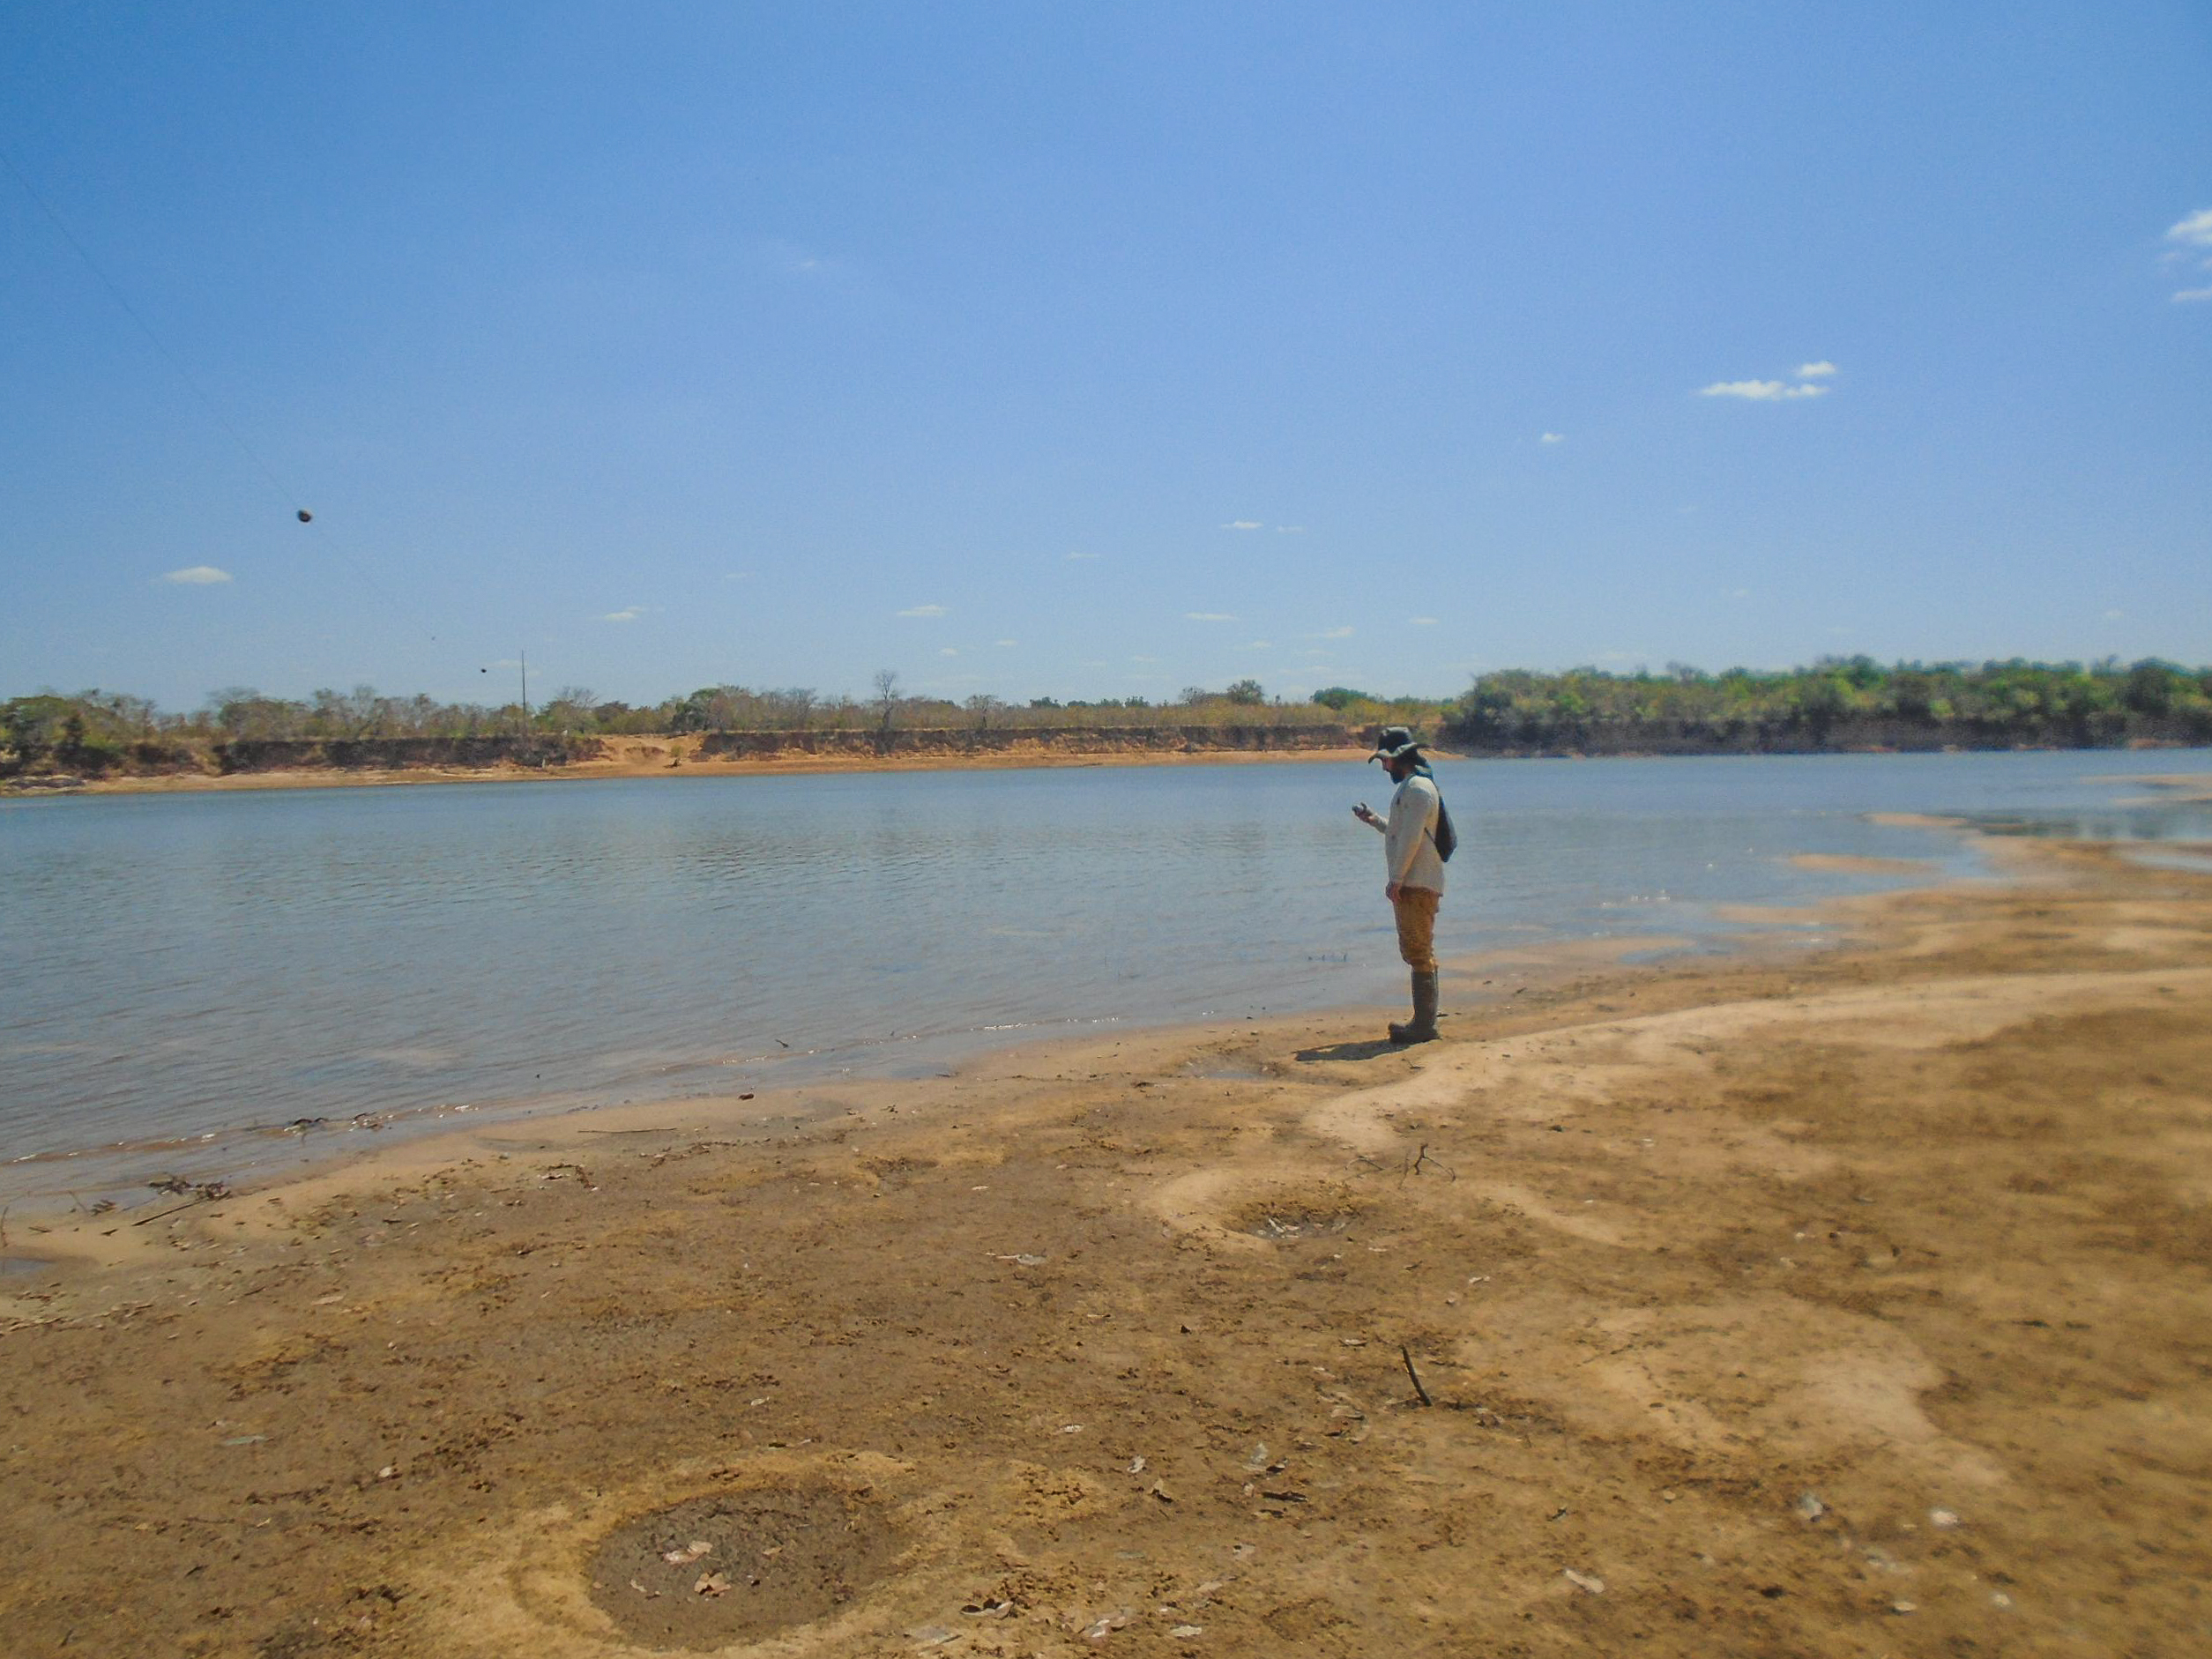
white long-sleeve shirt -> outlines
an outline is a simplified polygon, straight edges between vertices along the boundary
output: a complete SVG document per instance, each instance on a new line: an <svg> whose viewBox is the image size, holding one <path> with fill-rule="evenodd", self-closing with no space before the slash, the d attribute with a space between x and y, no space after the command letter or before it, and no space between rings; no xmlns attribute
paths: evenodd
<svg viewBox="0 0 2212 1659"><path fill-rule="evenodd" d="M1392 797L1387 824L1380 825L1385 838L1386 864L1390 882L1441 892L1445 889L1444 869L1432 837L1441 808L1441 795L1433 780L1416 772L1398 785Z"/></svg>

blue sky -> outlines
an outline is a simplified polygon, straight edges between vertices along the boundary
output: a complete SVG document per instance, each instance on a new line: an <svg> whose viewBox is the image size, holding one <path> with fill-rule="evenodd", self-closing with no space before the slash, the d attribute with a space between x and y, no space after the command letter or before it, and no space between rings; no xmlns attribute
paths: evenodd
<svg viewBox="0 0 2212 1659"><path fill-rule="evenodd" d="M479 667L529 651L533 682L639 701L719 681L861 692L877 668L948 696L1165 696L1247 676L1293 697L1326 684L1449 696L1486 666L1782 666L1821 656L2212 658L2212 11L2201 4L1420 5L90 5L15 0L0 39L0 694L100 684L187 708L226 684L484 695Z"/></svg>

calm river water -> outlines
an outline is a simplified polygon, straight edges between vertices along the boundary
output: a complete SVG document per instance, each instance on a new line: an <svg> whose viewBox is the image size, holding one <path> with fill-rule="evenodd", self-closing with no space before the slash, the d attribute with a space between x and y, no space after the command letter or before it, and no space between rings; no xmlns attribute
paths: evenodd
<svg viewBox="0 0 2212 1659"><path fill-rule="evenodd" d="M1337 763L488 785L16 800L0 804L0 1200L70 1186L89 1149L130 1147L133 1167L217 1174L252 1162L252 1145L289 1122L719 1092L816 1075L935 1070L982 1045L1105 1022L1164 1023L1399 997L1378 837L1348 812L1389 792L1379 769ZM1439 932L1449 954L1617 933L1725 938L1716 904L1786 903L1882 883L1793 867L1798 852L1923 858L1957 872L1975 867L1970 841L1867 822L1870 811L1961 813L2158 839L2207 835L2202 809L2125 807L2124 775L2207 770L2205 751L1439 763L1462 839Z"/></svg>

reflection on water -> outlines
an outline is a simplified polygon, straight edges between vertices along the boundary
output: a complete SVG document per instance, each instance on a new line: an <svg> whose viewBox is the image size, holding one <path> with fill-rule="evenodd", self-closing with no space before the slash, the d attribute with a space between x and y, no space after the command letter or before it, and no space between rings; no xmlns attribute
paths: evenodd
<svg viewBox="0 0 2212 1659"><path fill-rule="evenodd" d="M1395 997L1401 991L1376 838L1348 810L1388 791L1376 771L1338 763L669 780L50 800L0 804L0 1157L159 1141L173 1162L210 1134L540 1100L586 1103L734 1089L848 1068L895 1075L939 1069L979 1044L1119 1021L1158 1022ZM1972 867L1971 848L1944 833L1870 825L1866 811L1975 814L1993 823L2168 840L2205 837L2205 809L2164 802L2122 813L2102 777L2201 769L2203 758L2169 753L1441 763L1438 772L1463 837L1439 930L1447 952L1600 934L1715 935L1717 904L1776 903L1895 884L1895 879L1801 869L1794 852L1920 858L1954 873Z"/></svg>

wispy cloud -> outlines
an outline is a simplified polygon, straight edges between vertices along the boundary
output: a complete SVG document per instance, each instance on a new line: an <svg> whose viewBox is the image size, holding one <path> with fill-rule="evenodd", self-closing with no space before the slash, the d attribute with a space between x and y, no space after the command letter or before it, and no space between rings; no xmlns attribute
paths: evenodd
<svg viewBox="0 0 2212 1659"><path fill-rule="evenodd" d="M1540 435L1538 441L1543 445L1556 445L1565 442L1565 435L1557 432L1546 431Z"/></svg>
<svg viewBox="0 0 2212 1659"><path fill-rule="evenodd" d="M1305 526L1299 524L1289 524L1275 526L1276 533L1285 534L1305 534Z"/></svg>
<svg viewBox="0 0 2212 1659"><path fill-rule="evenodd" d="M1237 616L1228 614L1188 612L1184 614L1185 620L1203 622L1232 622L1239 620Z"/></svg>
<svg viewBox="0 0 2212 1659"><path fill-rule="evenodd" d="M1732 398L1753 401L1778 401L1819 398L1831 391L1828 386L1815 383L1791 383L1778 380L1746 380L1714 383L1700 389L1698 395L1711 398Z"/></svg>
<svg viewBox="0 0 2212 1659"><path fill-rule="evenodd" d="M1132 656L1130 660L1136 663L1146 665L1157 664L1160 659L1156 656L1137 654Z"/></svg>
<svg viewBox="0 0 2212 1659"><path fill-rule="evenodd" d="M1356 629L1348 625L1336 627L1322 630L1311 636L1321 639L1340 639L1352 636Z"/></svg>
<svg viewBox="0 0 2212 1659"><path fill-rule="evenodd" d="M1098 560L1100 555L1094 552L1082 551L1070 551L1064 555L1066 562L1091 562Z"/></svg>
<svg viewBox="0 0 2212 1659"><path fill-rule="evenodd" d="M636 621L646 614L647 606L634 605L604 614L601 620L612 623L628 623Z"/></svg>
<svg viewBox="0 0 2212 1659"><path fill-rule="evenodd" d="M1838 372L1836 363L1826 360L1802 364L1796 372L1799 379L1814 379L1832 376Z"/></svg>
<svg viewBox="0 0 2212 1659"><path fill-rule="evenodd" d="M938 654L942 657L951 658L957 658L960 653L957 648L949 647L940 648Z"/></svg>
<svg viewBox="0 0 2212 1659"><path fill-rule="evenodd" d="M734 582L751 579L754 574L750 571L726 572L722 579L726 581Z"/></svg>
<svg viewBox="0 0 2212 1659"><path fill-rule="evenodd" d="M1018 641L1009 638L1002 638L994 641L994 645L997 648L1012 648L1017 646Z"/></svg>
<svg viewBox="0 0 2212 1659"><path fill-rule="evenodd" d="M763 244L768 260L776 269L795 275L820 275L830 273L838 268L836 261L816 251L779 238L771 238Z"/></svg>
<svg viewBox="0 0 2212 1659"><path fill-rule="evenodd" d="M2171 245L2158 263L2168 269L2212 248L2212 208L2202 208L2186 215L2168 228L2164 239ZM2170 296L2174 302L2187 303L2212 300L2212 288L2200 287L2178 290ZM2206 260L2203 268L2212 271L2212 260Z"/></svg>
<svg viewBox="0 0 2212 1659"><path fill-rule="evenodd" d="M167 573L158 579L165 583L183 585L203 585L226 584L235 581L231 574L218 568L207 565L196 565Z"/></svg>
<svg viewBox="0 0 2212 1659"><path fill-rule="evenodd" d="M1408 619L1411 626L1438 626L1439 619L1432 616L1417 616Z"/></svg>
<svg viewBox="0 0 2212 1659"><path fill-rule="evenodd" d="M2205 208L2191 212L2169 228L2165 234L2166 240L2186 246L2212 248L2212 208Z"/></svg>
<svg viewBox="0 0 2212 1659"><path fill-rule="evenodd" d="M900 617L917 618L934 618L944 616L950 613L948 607L939 604L925 604L901 610L896 614Z"/></svg>
<svg viewBox="0 0 2212 1659"><path fill-rule="evenodd" d="M2115 621L2125 619L2126 614L2123 610L2113 608L2103 611L2103 620L2109 621Z"/></svg>
<svg viewBox="0 0 2212 1659"><path fill-rule="evenodd" d="M1273 649L1273 642L1267 640L1253 640L1235 648L1239 650L1247 651L1270 650Z"/></svg>
<svg viewBox="0 0 2212 1659"><path fill-rule="evenodd" d="M1256 531L1263 527L1262 521L1243 520L1240 519L1225 524L1219 527L1224 529L1242 532Z"/></svg>

